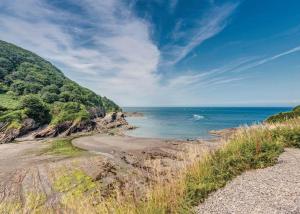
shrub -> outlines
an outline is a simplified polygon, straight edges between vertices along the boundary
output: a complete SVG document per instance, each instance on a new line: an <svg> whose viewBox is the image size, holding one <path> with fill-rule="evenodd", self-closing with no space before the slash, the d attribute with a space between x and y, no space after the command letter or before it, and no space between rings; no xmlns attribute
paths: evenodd
<svg viewBox="0 0 300 214"><path fill-rule="evenodd" d="M6 93L9 89L4 83L0 82L0 94Z"/></svg>
<svg viewBox="0 0 300 214"><path fill-rule="evenodd" d="M271 116L268 118L267 118L266 122L271 123L275 123L287 121L287 120L295 118L299 116L300 116L300 112L299 110L295 110L297 111L285 112L279 113L275 115Z"/></svg>
<svg viewBox="0 0 300 214"><path fill-rule="evenodd" d="M58 95L54 93L47 92L43 94L42 97L43 101L47 102L48 103L52 103L59 100L59 95Z"/></svg>
<svg viewBox="0 0 300 214"><path fill-rule="evenodd" d="M294 109L293 107L293 112L296 112L300 114L300 105L298 107L297 105Z"/></svg>
<svg viewBox="0 0 300 214"><path fill-rule="evenodd" d="M41 94L48 93L46 92L51 93L59 94L60 92L59 88L57 88L59 87L53 84L52 84L50 85L49 85L45 87L41 90Z"/></svg>
<svg viewBox="0 0 300 214"><path fill-rule="evenodd" d="M24 92L27 86L25 82L21 80L16 80L16 82L15 80L11 86L10 86L12 91L16 93L18 95L22 95Z"/></svg>
<svg viewBox="0 0 300 214"><path fill-rule="evenodd" d="M37 122L43 124L48 123L50 120L50 116L48 107L46 106L40 98L39 96L35 95L27 95L21 98L21 108L25 109L28 116L28 117L33 119Z"/></svg>
<svg viewBox="0 0 300 214"><path fill-rule="evenodd" d="M85 106L81 104L75 102L71 102L63 103L58 102L54 104L51 110L51 114L53 115L53 120L52 118L51 124L56 125L63 122L69 121L74 122L72 121L79 122L84 121L89 119L90 117L90 115Z"/></svg>
<svg viewBox="0 0 300 214"><path fill-rule="evenodd" d="M8 123L9 124L8 128L20 128L21 126L22 121L27 117L24 111L25 110L17 110L13 111L6 112L2 115L0 117L0 122Z"/></svg>
<svg viewBox="0 0 300 214"><path fill-rule="evenodd" d="M5 107L7 109L14 110L19 109L19 100L15 97L13 92L9 91L5 94L0 94L0 98L1 102L0 101L0 106Z"/></svg>

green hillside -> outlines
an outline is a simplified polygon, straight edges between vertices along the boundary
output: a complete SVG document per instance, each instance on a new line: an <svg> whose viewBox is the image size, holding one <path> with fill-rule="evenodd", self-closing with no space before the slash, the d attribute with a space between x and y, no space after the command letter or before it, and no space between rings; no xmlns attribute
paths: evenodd
<svg viewBox="0 0 300 214"><path fill-rule="evenodd" d="M300 106L296 106L292 111L286 112L282 112L275 115L273 115L268 118L267 118L266 122L274 123L275 122L281 122L286 121L286 120L295 118L300 117Z"/></svg>
<svg viewBox="0 0 300 214"><path fill-rule="evenodd" d="M15 128L20 127L25 118L32 118L39 126L45 124L55 125L67 121L82 121L89 120L94 117L100 116L104 116L106 112L117 111L122 110L114 102L104 97L99 96L90 90L81 86L64 76L62 72L50 63L42 58L31 52L4 41L0 41L0 131L4 131L13 127Z"/></svg>

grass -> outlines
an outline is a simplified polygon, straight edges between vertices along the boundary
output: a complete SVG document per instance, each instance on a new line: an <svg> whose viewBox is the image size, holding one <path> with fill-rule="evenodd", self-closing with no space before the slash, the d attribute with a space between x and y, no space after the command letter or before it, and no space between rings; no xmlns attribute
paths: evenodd
<svg viewBox="0 0 300 214"><path fill-rule="evenodd" d="M13 98L12 96L5 94L0 94L1 106L7 109L16 109L18 108L20 103L19 102L18 100Z"/></svg>
<svg viewBox="0 0 300 214"><path fill-rule="evenodd" d="M165 181L158 182L157 184L148 186L148 191L143 200L137 200L134 195L130 194L124 195L117 194L110 198L101 198L100 196L90 195L79 199L73 198L67 205L67 209L75 210L81 213L119 213L138 214L147 213L151 214L180 213L191 213L194 206L205 200L210 193L226 185L226 183L247 170L267 167L275 164L280 154L284 151L284 147L299 147L300 143L299 137L300 129L300 120L293 120L284 124L276 125L270 124L248 127L239 129L231 139L221 148L215 152L209 153L202 159L193 163L187 162L183 170L178 172L177 178L171 177Z"/></svg>
<svg viewBox="0 0 300 214"><path fill-rule="evenodd" d="M71 142L72 140L71 138L67 138L65 139L59 139L52 141L50 147L47 148L44 152L47 154L51 154L67 156L77 156L81 154L82 154L83 150L73 146Z"/></svg>
<svg viewBox="0 0 300 214"><path fill-rule="evenodd" d="M296 118L300 116L300 106L296 106L296 107L291 110L293 111L285 112L281 112L277 114L273 115L266 119L266 122L273 123L282 122L286 121L290 119Z"/></svg>
<svg viewBox="0 0 300 214"><path fill-rule="evenodd" d="M78 103L72 102L68 102L66 103L57 103L52 105L51 114L53 115L51 123L51 125L55 125L54 126L67 121L72 121L78 123L82 122L83 121L87 121L90 117L89 118L89 113L84 105Z"/></svg>
<svg viewBox="0 0 300 214"><path fill-rule="evenodd" d="M283 123L258 125L251 127L240 128L221 148L214 152L208 153L200 160L194 159L194 153L189 160L184 162L184 167L178 171L176 176L171 176L166 179L157 179L158 183L145 185L146 193L142 199L136 198L134 193L124 193L121 191L117 191L111 197L101 197L101 188L89 177L79 171L76 171L67 176L62 174L55 182L55 188L60 192L66 192L67 200L62 201L63 206L61 209L62 213L109 213L132 214L140 214L193 213L193 207L204 201L210 193L225 186L228 182L247 170L262 168L275 165L279 156L283 151L285 147L293 147L300 148L300 119L294 119ZM65 154L72 154L72 152L64 152L75 149L70 147L70 140L63 140L53 144L52 151ZM69 187L75 187L70 190Z"/></svg>
<svg viewBox="0 0 300 214"><path fill-rule="evenodd" d="M191 207L191 206L196 205L204 200L208 195L210 193L226 185L226 183L238 175L247 170L252 169L263 168L275 164L279 155L283 152L283 143L274 138L271 131L262 127L257 129L244 129L239 131L234 138L221 149L212 154L208 155L205 159L191 167L185 178L186 189L185 191L187 200L185 202L185 206Z"/></svg>

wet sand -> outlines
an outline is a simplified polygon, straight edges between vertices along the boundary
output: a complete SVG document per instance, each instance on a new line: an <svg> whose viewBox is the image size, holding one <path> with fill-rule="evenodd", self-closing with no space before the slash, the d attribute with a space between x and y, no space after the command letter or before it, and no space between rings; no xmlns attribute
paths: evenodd
<svg viewBox="0 0 300 214"><path fill-rule="evenodd" d="M81 137L73 140L72 142L74 146L86 150L96 152L108 153L121 152L127 152L147 150L151 149L160 148L168 148L173 145L177 145L180 143L185 143L185 141L175 140L168 140L152 138L140 138L128 136L110 136L101 134L97 134L97 135Z"/></svg>

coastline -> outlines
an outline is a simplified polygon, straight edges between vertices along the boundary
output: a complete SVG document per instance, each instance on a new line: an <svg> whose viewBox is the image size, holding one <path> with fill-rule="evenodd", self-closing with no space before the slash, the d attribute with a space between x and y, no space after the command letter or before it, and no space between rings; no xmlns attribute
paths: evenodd
<svg viewBox="0 0 300 214"><path fill-rule="evenodd" d="M54 197L60 197L54 200L59 202L66 193L74 191L71 189L58 195L57 189L53 188L60 179L72 179L78 176L83 180L87 179L94 184L101 184L101 197L109 199L117 191L120 195L129 196L134 195L136 201L141 201L152 187L161 184L166 184L173 180L182 179L183 173L188 167L192 167L196 163L200 163L210 155L217 154L213 152L223 147L225 142L230 142L232 133L236 131L243 130L243 128L233 128L214 131L210 132L216 136L211 140L197 140L191 141L168 139L131 137L126 135L127 126L120 126L107 130L103 133L88 133L84 136L73 135L72 138L68 138L71 146L79 150L78 154L74 156L66 154L60 155L53 153L44 153L45 149L60 138L53 138L49 141L44 143L32 142L24 142L8 144L3 145L0 150L10 151L4 157L4 162L0 164L2 170L0 174L0 185L11 188L10 191L19 187L24 188L24 184L28 190L45 188L45 183L47 184L46 188L52 191L43 193L47 199ZM18 177L26 177L27 183L14 183L10 182L11 176ZM24 192L14 192L13 195L23 197ZM15 159L21 157L22 163L14 161ZM34 176L43 174L42 180ZM8 194L4 200L12 200ZM55 201L51 206L58 206Z"/></svg>

